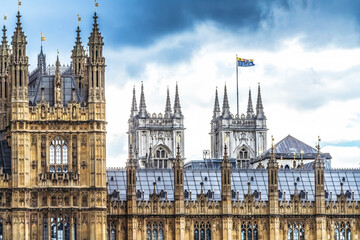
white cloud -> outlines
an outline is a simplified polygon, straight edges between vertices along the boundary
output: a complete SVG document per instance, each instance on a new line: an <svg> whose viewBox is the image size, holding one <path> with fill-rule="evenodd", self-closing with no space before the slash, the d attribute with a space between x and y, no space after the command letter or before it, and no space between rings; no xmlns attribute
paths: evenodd
<svg viewBox="0 0 360 240"><path fill-rule="evenodd" d="M332 146L328 146L323 148L323 151L330 152L333 158L332 161L332 167L335 168L359 168L360 160L360 148L358 147L342 147Z"/></svg>
<svg viewBox="0 0 360 240"><path fill-rule="evenodd" d="M240 99L240 113L246 111L247 93L250 86L253 91L253 104L256 105L256 95L257 82L261 82L265 112L268 119L269 136L273 134L278 141L289 134L313 146L319 134L325 142L357 140L360 124L356 124L360 112L358 108L360 100L352 91L358 82L355 76L360 74L357 63L353 61L360 53L360 48L352 49L333 48L313 51L304 48L298 38L288 39L278 43L278 50L264 50L248 49L240 42L237 35L232 35L208 24L202 24L193 31L168 37L145 49L123 49L117 50L107 49L109 59L107 97L108 142L119 141L116 137L125 135L131 103L132 86L135 82L137 93L137 100L139 100L140 81L144 81L147 109L151 113L163 112L165 107L166 87L170 86L171 100L173 105L175 84L178 81L183 113L185 117L186 137L185 148L187 160L202 158L202 149L210 149L210 139L209 135L215 88L219 86L220 100L222 104L223 86L227 82L232 113L236 113L235 53L242 57L255 59L256 67L239 69ZM197 46L189 56L173 65L158 59L158 54L163 54L182 44L187 44L191 41ZM126 142L124 149L107 149L117 154L108 155L108 165L114 166L116 162L126 162ZM340 162L357 156L349 154L341 156L336 148L325 148ZM144 67L142 72L133 75L128 72L128 67L135 63ZM118 161L115 156L124 157ZM248 39L244 35L245 43ZM330 150L334 151L335 155Z"/></svg>

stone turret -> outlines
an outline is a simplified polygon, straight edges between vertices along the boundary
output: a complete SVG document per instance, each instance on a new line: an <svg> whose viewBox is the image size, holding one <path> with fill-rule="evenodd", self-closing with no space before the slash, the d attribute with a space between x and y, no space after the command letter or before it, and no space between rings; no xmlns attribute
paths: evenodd
<svg viewBox="0 0 360 240"><path fill-rule="evenodd" d="M16 116L12 116L12 119L16 118L27 119L28 115L28 103L29 101L27 88L28 84L28 58L26 55L26 46L27 44L26 37L22 29L21 18L20 12L18 12L17 17L17 21L15 30L14 34L12 38L12 51L10 68L12 88L11 95L11 100L13 108L19 108L19 110L23 111L23 114L16 114ZM22 107L19 105L21 102Z"/></svg>
<svg viewBox="0 0 360 240"><path fill-rule="evenodd" d="M314 162L313 169L314 167L314 173L315 191L316 225L316 229L320 229L317 232L316 239L321 239L325 240L326 238L326 219L324 216L326 212L325 205L325 187L324 176L325 168L324 161L321 157L320 149L320 142L321 140L319 136L318 138L318 142L316 147L317 149L317 156ZM342 185L341 188L342 190Z"/></svg>
<svg viewBox="0 0 360 240"><path fill-rule="evenodd" d="M185 220L184 213L185 215L184 194L184 163L182 159L181 160L180 150L180 146L178 143L177 150L176 158L174 161L174 165L173 169L174 173L174 193L175 215L175 239L180 239L178 240L184 239L185 233Z"/></svg>
<svg viewBox="0 0 360 240"><path fill-rule="evenodd" d="M87 60L88 78L88 103L105 103L105 85L104 81L105 77L105 59L103 56L103 47L104 43L98 25L98 17L95 11L93 19L94 18L93 28L89 38L88 47L89 45L89 55ZM104 118L105 112L95 113L95 118Z"/></svg>
<svg viewBox="0 0 360 240"><path fill-rule="evenodd" d="M71 57L72 59L72 66L73 72L77 80L79 89L85 89L88 87L88 83L87 83L85 78L86 76L85 72L86 70L85 63L86 65L86 57L84 48L82 44L80 33L81 33L80 27L78 25L76 32L77 33L76 40L72 53Z"/></svg>
<svg viewBox="0 0 360 240"><path fill-rule="evenodd" d="M222 213L224 216L222 219L222 238L220 239L232 239L232 231L231 231L233 223L232 224L232 219L233 218L229 217L232 213L232 205L231 174L231 164L228 157L227 151L227 147L225 144L224 149L224 155L221 166L221 195Z"/></svg>
<svg viewBox="0 0 360 240"><path fill-rule="evenodd" d="M10 48L8 44L6 33L7 30L4 24L2 31L3 31L2 41L0 47L0 130L3 130L7 124L6 119L6 114L8 102L8 98L9 72Z"/></svg>

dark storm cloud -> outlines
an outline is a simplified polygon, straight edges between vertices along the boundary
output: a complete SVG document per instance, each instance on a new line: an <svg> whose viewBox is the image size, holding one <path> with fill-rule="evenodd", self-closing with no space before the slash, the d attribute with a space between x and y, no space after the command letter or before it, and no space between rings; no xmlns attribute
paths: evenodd
<svg viewBox="0 0 360 240"><path fill-rule="evenodd" d="M231 0L226 0L222 1L216 0L209 0L205 1L195 0L183 0L179 1L159 0L135 0L131 1L122 1L103 4L113 4L112 9L109 5L107 12L107 16L119 16L117 17L107 17L104 21L112 27L111 31L107 32L108 37L112 44L121 45L144 46L152 43L160 37L170 34L190 29L196 24L200 22L209 21L213 22L221 27L234 31L244 28L257 29L262 21L269 19L272 15L272 9L276 7L282 6L286 3L281 0L270 0L266 1L254 0L249 1Z"/></svg>

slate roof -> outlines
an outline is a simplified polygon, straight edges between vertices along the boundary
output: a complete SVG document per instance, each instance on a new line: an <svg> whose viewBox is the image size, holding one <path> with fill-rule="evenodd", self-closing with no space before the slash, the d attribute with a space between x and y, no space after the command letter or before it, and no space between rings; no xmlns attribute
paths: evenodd
<svg viewBox="0 0 360 240"><path fill-rule="evenodd" d="M203 189L205 193L214 190L214 199L218 201L221 200L221 171L218 169L185 169L184 176L184 191L190 192L194 201L197 194L200 194L201 189L200 182L203 181ZM262 192L262 200L268 200L268 173L266 169L236 169L232 171L232 186L234 201L236 198L236 192L239 191L239 200L243 199L248 190L248 181L250 181L251 192ZM286 190L286 200L290 199L289 195L294 193L294 182L296 179L298 193L303 192L303 196L308 190L308 200L314 201L314 174L313 170L305 169L279 169L278 174L280 199L283 199L283 194ZM137 190L144 191L144 199L148 201L150 193L153 193L153 182L156 181L156 193L167 190L167 197L170 201L174 200L173 193L174 189L173 182L173 170L169 169L137 169ZM330 191L332 194L332 199L336 201L336 195L340 193L340 182L343 182L344 193L347 191L351 192L354 191L354 199L360 202L360 186L356 183L360 181L360 170L346 170L332 169L325 171L325 181L326 199L329 200ZM125 169L107 169L108 193L111 194L118 191L117 200L126 201L126 173ZM189 200L189 197L184 199Z"/></svg>
<svg viewBox="0 0 360 240"><path fill-rule="evenodd" d="M30 105L36 106L34 105L41 100L41 87L44 86L44 97L47 102L52 106L54 105L54 75L40 75L36 81L29 85L29 95ZM82 103L84 94L79 90L74 76L69 74L62 74L63 98L63 105L66 106L68 102L72 101L72 89L74 86L76 93L76 101Z"/></svg>
<svg viewBox="0 0 360 240"><path fill-rule="evenodd" d="M295 154L295 159L299 159L302 158L306 160L307 159L315 159L317 154L317 149L314 148L301 141L290 135L288 135L283 139L276 144L275 143L275 148L276 158L279 159L282 157L285 159L293 159L294 157L294 152ZM271 148L269 148L269 149L265 151L259 156L259 160L262 160L270 158L271 152ZM321 157L324 159L332 159L331 155L328 153L321 153ZM301 151L303 151L303 154L301 154Z"/></svg>

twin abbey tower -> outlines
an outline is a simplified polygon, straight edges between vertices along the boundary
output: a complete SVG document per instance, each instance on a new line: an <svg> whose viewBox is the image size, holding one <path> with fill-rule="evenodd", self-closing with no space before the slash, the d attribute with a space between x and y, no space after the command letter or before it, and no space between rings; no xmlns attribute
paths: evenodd
<svg viewBox="0 0 360 240"><path fill-rule="evenodd" d="M7 39L7 30L4 25L0 53L0 127L1 133L0 152L0 239L106 239L107 212L106 207L107 196L106 181L106 130L105 107L105 59L103 55L103 38L99 30L97 13L93 17L93 26L88 43L89 51L86 55L81 39L79 26L76 32L76 42L71 54L72 62L70 67L61 66L58 55L55 67L46 66L46 58L42 50L38 56L37 68L30 74L28 68L28 58L26 53L27 41L22 25L20 12L18 12L16 27L10 44Z"/></svg>

